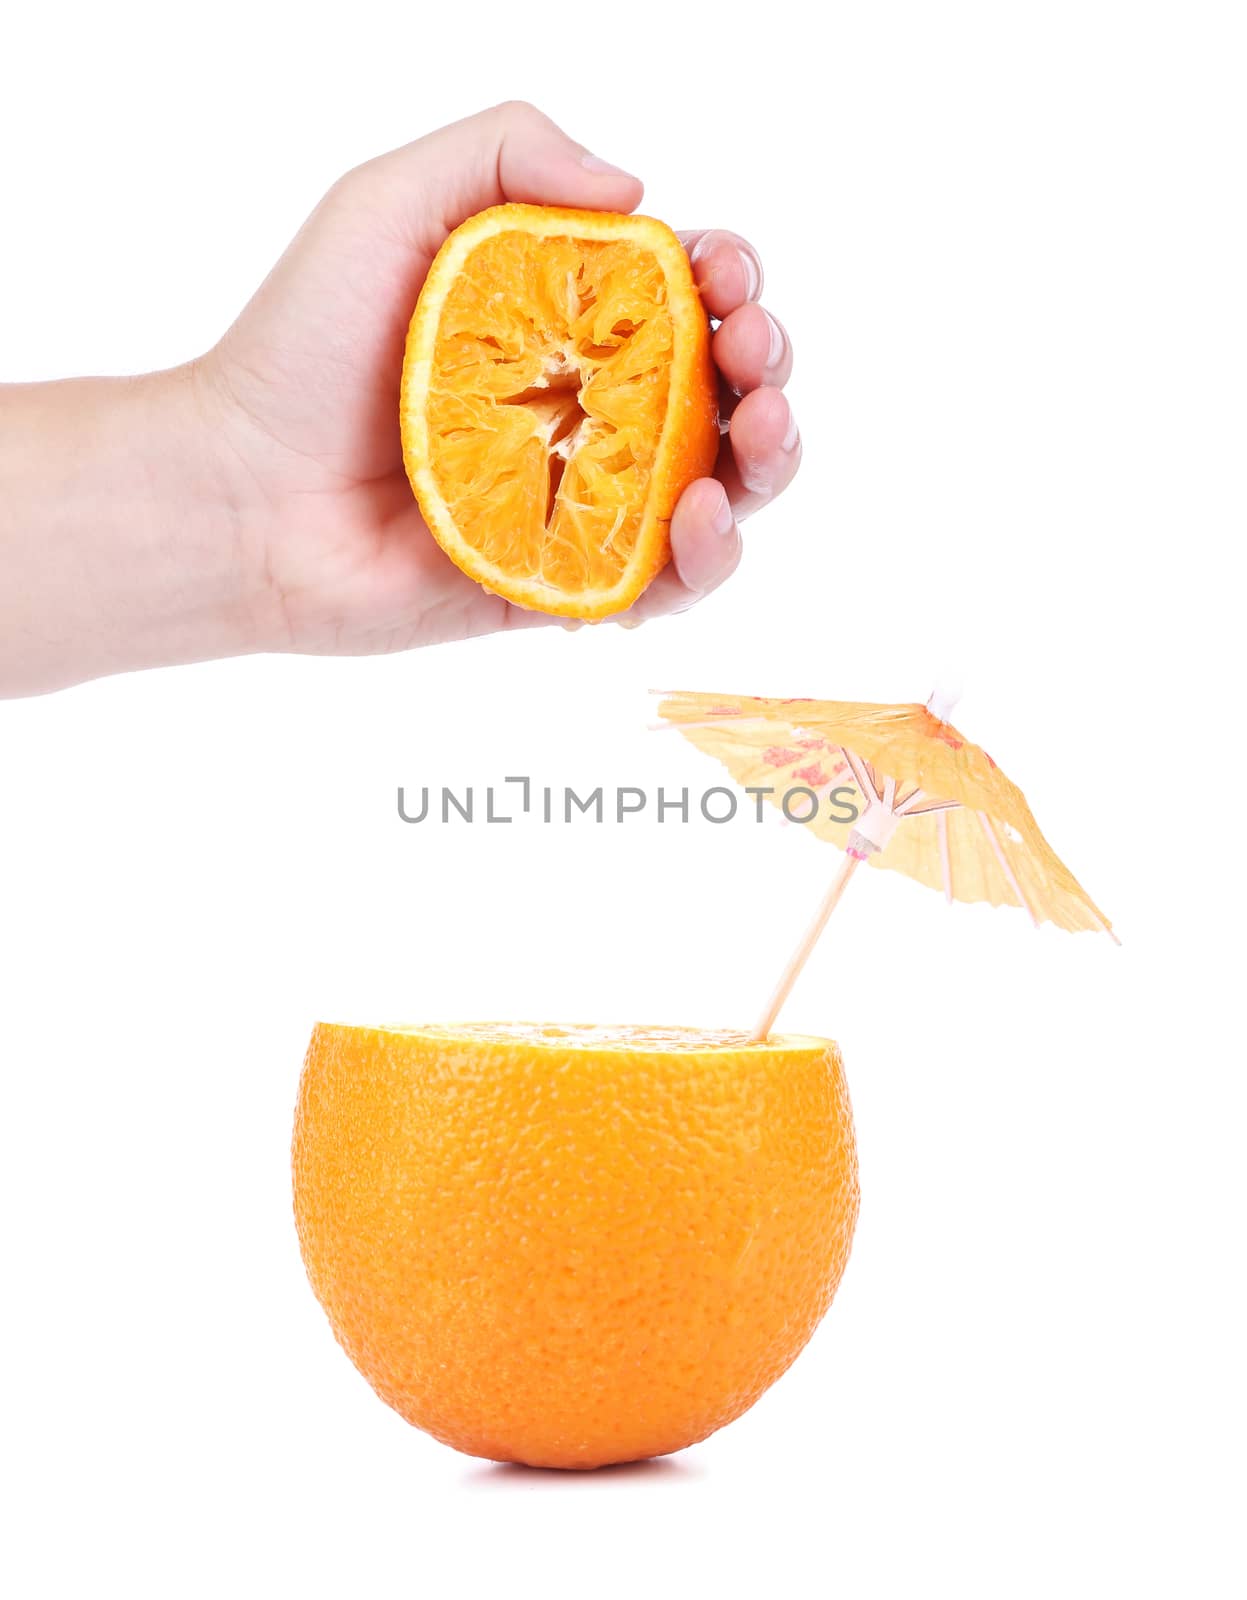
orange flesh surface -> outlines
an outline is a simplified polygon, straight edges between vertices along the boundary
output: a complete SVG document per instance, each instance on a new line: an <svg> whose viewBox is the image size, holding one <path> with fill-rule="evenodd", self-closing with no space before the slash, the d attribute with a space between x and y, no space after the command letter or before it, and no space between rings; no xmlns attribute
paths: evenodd
<svg viewBox="0 0 1247 1600"><path fill-rule="evenodd" d="M500 569L566 591L609 589L618 581L635 546L667 408L673 328L664 275L655 255L630 241L588 241L511 231L487 238L472 252L446 296L437 333L427 413L435 483L461 535Z"/></svg>
<svg viewBox="0 0 1247 1600"><path fill-rule="evenodd" d="M742 1049L752 1041L744 1030L712 1029L677 1026L621 1024L560 1024L472 1022L459 1024L405 1024L383 1025L381 1031L417 1034L445 1040L492 1041L535 1046L548 1045L558 1048L691 1050ZM758 1042L763 1051L782 1041L775 1035L770 1040Z"/></svg>

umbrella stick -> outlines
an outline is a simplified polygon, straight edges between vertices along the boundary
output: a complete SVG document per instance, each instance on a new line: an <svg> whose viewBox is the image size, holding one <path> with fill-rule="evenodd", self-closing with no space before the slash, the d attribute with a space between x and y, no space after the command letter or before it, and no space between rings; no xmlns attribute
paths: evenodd
<svg viewBox="0 0 1247 1600"><path fill-rule="evenodd" d="M759 1042L766 1039L782 1007L857 867L861 857L846 853L839 870L816 914L787 965L758 1024L751 1035L751 1042Z"/></svg>

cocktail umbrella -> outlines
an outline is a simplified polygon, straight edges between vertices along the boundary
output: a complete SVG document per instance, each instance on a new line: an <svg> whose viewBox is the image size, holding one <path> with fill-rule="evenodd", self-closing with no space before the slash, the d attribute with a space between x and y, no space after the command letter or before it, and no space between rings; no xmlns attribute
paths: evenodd
<svg viewBox="0 0 1247 1600"><path fill-rule="evenodd" d="M926 704L884 704L674 693L663 698L658 713L702 751L719 759L747 792L776 806L846 852L844 860L808 931L795 951L752 1036L763 1039L859 864L897 870L953 900L1019 907L1037 925L1046 921L1071 932L1100 930L1119 942L1109 923L1047 843L1022 794L983 749L967 740L948 719L953 700L934 694Z"/></svg>

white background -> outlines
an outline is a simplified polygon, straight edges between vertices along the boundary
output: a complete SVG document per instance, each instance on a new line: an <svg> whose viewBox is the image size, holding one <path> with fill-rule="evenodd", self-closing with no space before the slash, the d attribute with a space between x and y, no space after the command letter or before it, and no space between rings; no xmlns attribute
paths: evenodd
<svg viewBox="0 0 1247 1600"><path fill-rule="evenodd" d="M769 302L793 335L805 469L784 503L751 524L740 575L699 611L636 631L536 632L390 660L257 659L135 676L0 708L0 1246L3 1268L0 1585L11 1595L447 1595L1240 1596L1243 1592L1243 1217L1241 551L1244 523L1244 51L1233 4L392 7L28 7L6 14L0 72L0 376L28 378L173 365L214 342L322 191L346 166L484 104L523 95L649 184L644 207L680 226L730 225L762 249ZM388 1413L338 1351L304 1280L290 1217L287 1158L296 1077L311 1022L509 1017L747 1023L836 862L833 852L775 818L765 826L404 827L395 788L532 774L538 783L707 785L718 772L674 734L648 732L650 687L918 700L949 670L967 685L957 720L1023 785L1047 833L1125 940L1032 932L1020 914L956 907L884 873L858 880L785 1015L789 1025L842 1040L855 1102L865 1199L853 1258L834 1308L798 1364L741 1422L664 1464L575 1478L502 1469L454 1455Z"/></svg>

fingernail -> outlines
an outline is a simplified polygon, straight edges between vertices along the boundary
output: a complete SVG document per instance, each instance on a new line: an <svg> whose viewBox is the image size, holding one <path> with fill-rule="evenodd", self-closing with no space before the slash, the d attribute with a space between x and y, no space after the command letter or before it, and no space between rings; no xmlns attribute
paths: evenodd
<svg viewBox="0 0 1247 1600"><path fill-rule="evenodd" d="M732 533L734 520L731 508L726 492L720 486L719 495L719 504L711 520L712 531L719 537L725 537Z"/></svg>
<svg viewBox="0 0 1247 1600"><path fill-rule="evenodd" d="M580 163L583 168L594 174L634 178L634 175L619 167L606 161L586 150L580 158Z"/></svg>
<svg viewBox="0 0 1247 1600"><path fill-rule="evenodd" d="M790 405L789 408L789 422L781 444L782 451L789 454L796 446L799 440L799 433L797 421Z"/></svg>
<svg viewBox="0 0 1247 1600"><path fill-rule="evenodd" d="M759 298L762 288L762 277L760 265L750 249L742 249L740 253L744 268L746 285L745 294L746 301L753 302Z"/></svg>
<svg viewBox="0 0 1247 1600"><path fill-rule="evenodd" d="M768 326L769 338L769 345L766 366L767 370L773 370L778 367L783 357L785 349L785 337L782 329L769 313L764 312Z"/></svg>
<svg viewBox="0 0 1247 1600"><path fill-rule="evenodd" d="M773 475L770 466L763 462L753 461L746 458L738 462L738 468L742 482L754 494L769 496L773 487Z"/></svg>

